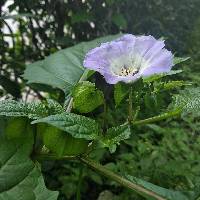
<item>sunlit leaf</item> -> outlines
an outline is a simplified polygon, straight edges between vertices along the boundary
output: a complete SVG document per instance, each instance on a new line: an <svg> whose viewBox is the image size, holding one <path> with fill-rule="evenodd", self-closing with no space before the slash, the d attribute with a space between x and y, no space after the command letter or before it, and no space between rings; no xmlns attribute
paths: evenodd
<svg viewBox="0 0 200 200"><path fill-rule="evenodd" d="M188 88L184 90L181 91L180 94L174 95L172 104L170 105L171 107L180 108L182 110L183 114L192 113L196 115L199 115L200 113L200 88L198 87L196 88Z"/></svg>
<svg viewBox="0 0 200 200"><path fill-rule="evenodd" d="M55 114L63 112L63 110L61 106L56 102L52 100L47 100L47 103L35 102L29 103L19 102L12 100L3 100L5 101L0 101L0 115L6 116L19 117L27 117L31 119L36 119L44 117L49 115L50 114Z"/></svg>
<svg viewBox="0 0 200 200"><path fill-rule="evenodd" d="M87 113L92 111L99 106L103 104L104 100L104 97L103 92L95 88L95 84L92 83L87 81L83 81L85 82L78 83L74 88L72 93L73 101L73 108L77 110L81 113Z"/></svg>
<svg viewBox="0 0 200 200"><path fill-rule="evenodd" d="M4 138L1 138L0 149L1 154L0 155L0 199L5 200L9 199L11 200L15 200L19 199L24 200L41 200L45 199L50 200L56 200L59 192L54 192L47 189L44 183L44 181L39 168L30 160L29 156L33 145L31 140L8 140Z"/></svg>
<svg viewBox="0 0 200 200"><path fill-rule="evenodd" d="M48 117L33 121L32 124L39 123L46 123L50 125L54 126L60 129L61 130L65 131L72 135L73 137L78 138L83 138L88 140L97 139L98 137L99 128L97 123L93 120L84 116L79 115L72 113L63 113L55 115L48 116Z"/></svg>
<svg viewBox="0 0 200 200"><path fill-rule="evenodd" d="M75 138L61 130L55 127L51 126L47 126L45 130L42 134L43 142L46 147L52 152L56 154L58 157L66 155L71 156L76 156L82 153L86 150L88 145L88 141L84 139Z"/></svg>
<svg viewBox="0 0 200 200"><path fill-rule="evenodd" d="M160 187L160 186L155 185L151 183L134 177L129 175L127 175L126 178L132 182L142 186L147 189L161 196L167 200L197 200L195 199L199 196L199 192L187 191L189 192L185 191L181 192L182 191L176 191ZM142 193L139 193L148 199L151 199ZM154 200L154 198L152 198L152 200Z"/></svg>

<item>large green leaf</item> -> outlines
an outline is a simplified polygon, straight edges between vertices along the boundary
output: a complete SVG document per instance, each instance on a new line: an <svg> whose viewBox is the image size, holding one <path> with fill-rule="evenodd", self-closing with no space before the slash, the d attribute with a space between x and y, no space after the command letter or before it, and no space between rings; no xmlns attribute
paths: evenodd
<svg viewBox="0 0 200 200"><path fill-rule="evenodd" d="M194 115L199 116L200 114L200 87L196 87L198 88L187 88L179 92L181 93L174 96L172 104L169 106L182 109L183 114L193 113Z"/></svg>
<svg viewBox="0 0 200 200"><path fill-rule="evenodd" d="M55 114L63 112L62 106L58 103L53 100L47 100L47 103L35 102L29 103L19 102L12 100L3 100L5 101L0 101L0 115L6 116L21 117L27 117L31 119L36 119L44 117L49 115L50 114Z"/></svg>
<svg viewBox="0 0 200 200"><path fill-rule="evenodd" d="M78 155L82 153L87 149L88 143L89 141L82 139L75 138L63 131L55 127L46 125L48 126L46 128L42 135L44 145L52 152L56 154L58 157L67 155L69 156L73 156Z"/></svg>
<svg viewBox="0 0 200 200"><path fill-rule="evenodd" d="M8 140L4 138L0 138L0 153L1 151L0 158L0 200L41 200L45 199L50 200L56 200L59 192L54 192L47 189L45 186L40 170L37 165L36 165L29 159L29 155L31 151L32 147L32 140L24 140L20 139L12 140Z"/></svg>
<svg viewBox="0 0 200 200"><path fill-rule="evenodd" d="M39 117L47 115L47 110L45 109L45 105L42 104L38 102L39 103L31 103L27 104L22 102L18 102L13 100L3 100L5 101L0 101L0 115L8 116L19 117L21 116L30 118L35 119L39 118Z"/></svg>
<svg viewBox="0 0 200 200"><path fill-rule="evenodd" d="M126 178L132 182L142 186L147 189L165 198L167 199L165 200L196 200L199 196L199 191L183 191L185 192L179 191L175 191L158 186L151 183L134 177L129 175L127 175ZM144 196L148 199L152 199L148 197L147 197L141 193ZM152 200L154 199L153 197Z"/></svg>
<svg viewBox="0 0 200 200"><path fill-rule="evenodd" d="M33 132L33 127L31 127L30 122L30 120L26 118L22 117L16 117L8 119L7 124L7 125L4 132L7 138L10 139L19 138L32 137L34 133Z"/></svg>
<svg viewBox="0 0 200 200"><path fill-rule="evenodd" d="M7 123L7 119L5 117L1 116L0 117L0 137L3 133L4 134Z"/></svg>
<svg viewBox="0 0 200 200"><path fill-rule="evenodd" d="M24 74L24 78L30 83L35 83L46 84L58 88L62 90L67 94L71 88L81 79L85 70L82 65L85 54L91 49L99 45L100 43L112 40L120 36L121 35L114 35L112 36L108 36L96 39L92 41L88 42L83 42L79 44L69 48L61 50L56 53L49 56L43 60L34 63L27 66Z"/></svg>
<svg viewBox="0 0 200 200"><path fill-rule="evenodd" d="M65 113L67 112L59 114L48 116L48 117L36 120L32 122L32 124L39 123L46 123L50 125L54 126L62 130L67 132L76 138L83 138L88 140L97 139L98 137L99 128L97 123L93 120L84 116L79 115L72 113Z"/></svg>

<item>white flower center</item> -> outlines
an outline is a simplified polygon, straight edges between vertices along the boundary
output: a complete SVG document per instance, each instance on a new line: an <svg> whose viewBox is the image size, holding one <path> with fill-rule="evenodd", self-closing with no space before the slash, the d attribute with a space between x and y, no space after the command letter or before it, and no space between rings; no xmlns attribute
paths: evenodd
<svg viewBox="0 0 200 200"><path fill-rule="evenodd" d="M112 59L110 60L111 64L110 70L111 68L112 73L118 76L133 76L138 73L138 72L143 70L148 67L148 62L140 55L136 54L130 55L131 54L127 55L123 55L118 58Z"/></svg>

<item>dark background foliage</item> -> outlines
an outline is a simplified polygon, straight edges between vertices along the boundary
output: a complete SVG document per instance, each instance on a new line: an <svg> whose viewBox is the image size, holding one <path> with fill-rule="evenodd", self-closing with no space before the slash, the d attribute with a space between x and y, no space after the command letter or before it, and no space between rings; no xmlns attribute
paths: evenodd
<svg viewBox="0 0 200 200"><path fill-rule="evenodd" d="M28 100L32 98L42 99L48 95L41 91L48 91L51 97L61 102L64 97L63 92L53 90L45 86L32 85L26 86L22 76L26 64L39 60L56 51L73 45L82 41L87 41L98 37L121 32L125 33L153 35L157 38L164 37L168 46L177 56L191 56L190 61L183 66L184 71L179 78L191 81L198 86L200 82L199 74L200 54L200 0L194 0L95 0L16 0L9 4L8 12L3 9L9 0L0 0L0 6L0 76L0 95L4 98L12 97L18 99ZM132 138L119 147L115 154L111 155L103 150L99 150L94 153L94 157L100 160L114 171L126 172L153 182L166 188L183 189L189 189L199 184L200 168L199 162L200 142L198 135L200 124L194 116L187 116L179 120L171 120L155 125L144 126L135 131ZM129 191L120 187L113 182L104 179L87 169L80 167L78 163L46 162L42 165L48 187L52 189L61 191L59 199L75 199L78 184L82 194L82 199L97 199L100 193L106 190L107 199L140 199ZM113 125L123 119L120 108L116 116L112 112L112 101L110 108L109 123ZM151 105L145 105L146 113L157 112L158 107L153 109ZM164 101L160 102L160 107L167 106L169 100L166 95L162 95ZM102 80L97 77L97 85L102 84ZM13 27L9 20L16 24L16 28ZM18 14L13 14L14 10Z"/></svg>

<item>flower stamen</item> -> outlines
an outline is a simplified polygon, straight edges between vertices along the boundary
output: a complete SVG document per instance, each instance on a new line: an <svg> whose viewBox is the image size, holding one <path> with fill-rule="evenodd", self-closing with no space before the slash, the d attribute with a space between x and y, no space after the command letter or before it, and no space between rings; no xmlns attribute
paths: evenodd
<svg viewBox="0 0 200 200"><path fill-rule="evenodd" d="M121 76L135 75L138 71L138 69L130 67L129 68L125 67L123 67L118 75Z"/></svg>

